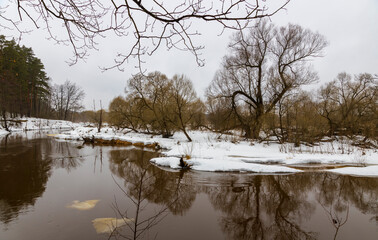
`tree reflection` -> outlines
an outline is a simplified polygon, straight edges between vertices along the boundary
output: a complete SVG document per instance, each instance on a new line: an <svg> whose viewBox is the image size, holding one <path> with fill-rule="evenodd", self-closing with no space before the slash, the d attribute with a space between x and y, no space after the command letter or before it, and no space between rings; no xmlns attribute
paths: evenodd
<svg viewBox="0 0 378 240"><path fill-rule="evenodd" d="M25 211L29 205L34 205L37 198L41 196L45 190L47 181L51 174L51 160L47 158L42 149L47 142L42 140L31 145L26 141L21 141L21 137L20 139L12 139L12 144L8 145L1 145L0 176L0 221L7 224L16 218L21 211Z"/></svg>
<svg viewBox="0 0 378 240"><path fill-rule="evenodd" d="M156 225L170 212L181 215L190 208L195 198L196 193L190 183L191 180L182 172L166 172L148 163L150 159L157 156L157 153L134 149L125 150L109 151L110 168L113 174L123 179L123 186L119 185L126 197L131 200L134 206L133 212L129 209L122 211L116 202L114 207L119 215L125 219L134 218L134 223L124 221L128 227L131 234L127 234L117 230L112 236L130 239L135 239L142 238L152 227Z"/></svg>
<svg viewBox="0 0 378 240"><path fill-rule="evenodd" d="M7 224L16 219L20 212L26 211L30 205L34 205L37 199L42 195L46 188L46 184L51 174L53 166L66 169L69 171L78 167L83 160L79 155L77 148L69 142L58 142L51 139L43 138L41 132L28 132L8 135L0 139L0 221Z"/></svg>
<svg viewBox="0 0 378 240"><path fill-rule="evenodd" d="M363 214L378 214L378 202L377 204L378 197L378 178L363 178L332 174L330 173L324 173L320 175L318 183L319 183L318 189L317 200L321 205L335 231L333 239L336 239L340 229L348 221L350 205L354 205L356 208L360 209Z"/></svg>
<svg viewBox="0 0 378 240"><path fill-rule="evenodd" d="M302 222L311 218L316 209L316 202L311 201L313 193L335 229L334 239L336 239L339 230L350 218L349 210L350 206L354 206L364 214L371 214L376 215L378 211L378 178L362 178L337 175L330 173L308 173L289 175L260 175L250 176L241 182L236 179L228 179L228 182L222 182L221 186L215 187L206 187L202 189L209 195L214 207L222 212L219 222L222 229L231 239L315 239L318 235L305 229Z"/></svg>
<svg viewBox="0 0 378 240"><path fill-rule="evenodd" d="M51 157L53 161L53 165L58 168L63 168L68 172L69 172L77 168L81 165L84 160L84 159L79 152L79 149L72 144L73 143L67 142L49 141L49 144L46 145L46 148L49 148L49 152L53 152L53 155ZM96 152L95 156L99 155Z"/></svg>
<svg viewBox="0 0 378 240"><path fill-rule="evenodd" d="M310 220L317 208L317 202L310 199L315 198L322 207L335 230L334 236L335 240L340 229L350 219L349 210L350 206L354 206L363 213L377 214L378 178L359 178L348 176L343 176L325 172L321 173L306 173L290 175L236 175L230 178L226 174L216 186L197 185L192 178L193 173L175 173L163 171L149 164L148 159L155 157L154 153L137 150L111 151L111 168L113 173L124 180L125 195L132 199L137 207L136 213L133 217L138 216L141 209L139 202L155 203L162 207L160 211L155 211L160 219L161 213L168 209L174 214L184 215L194 201L197 193L202 192L206 193L215 209L221 211L222 215L219 219L219 223L223 231L232 239L317 239L317 233L312 232L303 225L303 220ZM135 225L131 227L137 232L139 227L140 219L136 219ZM131 216L120 212L122 216ZM149 222L152 218L145 217ZM147 228L141 228L141 232ZM137 237L141 235L133 235Z"/></svg>
<svg viewBox="0 0 378 240"><path fill-rule="evenodd" d="M209 192L211 201L215 208L220 210L225 214L220 219L220 224L224 232L234 239L314 239L315 235L302 229L299 224L301 218L308 217L314 210L314 206L306 201L306 192L309 187L308 183L312 180L304 175L288 176L273 175L269 176L256 175L249 178L248 182L245 183L235 191L235 186L231 185L218 188Z"/></svg>

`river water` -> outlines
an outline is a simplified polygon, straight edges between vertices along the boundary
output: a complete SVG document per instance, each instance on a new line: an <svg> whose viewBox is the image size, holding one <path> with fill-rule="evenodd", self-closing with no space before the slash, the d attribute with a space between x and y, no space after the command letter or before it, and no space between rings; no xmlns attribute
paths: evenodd
<svg viewBox="0 0 378 240"><path fill-rule="evenodd" d="M47 137L45 133L29 132L9 135L0 139L0 240L25 239L52 240L67 239L344 239L378 239L378 178L351 177L322 172L309 172L287 175L266 175L227 173L211 173L190 171L176 172L154 166L148 160L160 154L135 148L83 145L77 142L63 142Z"/></svg>

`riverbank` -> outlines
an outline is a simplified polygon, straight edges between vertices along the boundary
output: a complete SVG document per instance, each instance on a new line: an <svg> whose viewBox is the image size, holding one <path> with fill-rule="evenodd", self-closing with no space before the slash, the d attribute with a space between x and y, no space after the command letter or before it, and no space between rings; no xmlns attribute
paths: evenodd
<svg viewBox="0 0 378 240"><path fill-rule="evenodd" d="M184 134L177 132L170 138L164 138L160 136L130 132L129 130L118 130L108 127L103 127L99 133L96 127L85 127L83 123L73 123L68 121L31 118L24 118L10 125L11 132L38 130L69 130L53 136L57 139L85 141L92 141L97 144L127 146L131 145L156 150L161 149L162 157L150 159L152 163L167 170L181 170L179 164L181 156L193 170L215 172L242 172L267 173L295 173L303 171L330 171L341 174L361 176L378 176L378 149L364 149L353 145L346 139L340 139L336 141L321 142L315 146L309 146L301 145L295 148L293 144L280 144L273 142L265 142L261 143L246 141L238 136L228 135L222 135L207 131L190 131L193 142L188 142ZM0 136L10 134L5 129L0 128Z"/></svg>
<svg viewBox="0 0 378 240"><path fill-rule="evenodd" d="M13 120L8 122L8 127L10 131L5 130L0 124L0 135L5 135L11 133L9 132L31 131L40 130L61 129L63 130L74 129L82 125L82 124L70 122L71 121L57 120L46 119L36 118L22 118L18 119L11 119Z"/></svg>
<svg viewBox="0 0 378 240"><path fill-rule="evenodd" d="M60 139L73 140L81 140L87 138L100 139L108 142L115 141L129 142L134 145L155 145L162 149L162 157L150 159L152 163L166 169L180 170L179 162L181 157L190 165L193 170L216 172L243 172L266 173L295 173L309 170L314 171L316 165L316 171L330 171L341 174L371 176L378 176L378 154L377 149L363 149L353 145L345 139L328 142L322 142L315 146L308 146L302 145L295 148L293 144L261 143L246 141L236 136L222 135L206 131L190 131L193 142L187 142L186 137L181 133L175 133L171 138L131 132L125 130L117 131L112 128L104 128L98 133L96 128L84 127L79 127L53 137Z"/></svg>

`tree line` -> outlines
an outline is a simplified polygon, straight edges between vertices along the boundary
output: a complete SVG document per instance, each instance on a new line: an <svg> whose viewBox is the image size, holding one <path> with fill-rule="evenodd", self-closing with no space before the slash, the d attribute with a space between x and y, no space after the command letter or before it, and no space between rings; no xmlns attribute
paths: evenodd
<svg viewBox="0 0 378 240"><path fill-rule="evenodd" d="M160 134L164 137L172 136L175 131L181 130L190 142L191 140L187 130L199 124L205 109L203 104L196 94L191 81L186 77L182 75L175 75L171 79L159 72L153 72L146 75L138 74L128 80L126 91L127 95L125 98L121 97L117 97L110 103L109 110L109 119L110 123L121 128L129 128L135 132L142 131L151 134Z"/></svg>
<svg viewBox="0 0 378 240"><path fill-rule="evenodd" d="M52 118L57 119L72 120L73 113L82 108L81 101L84 96L84 91L74 83L67 80L64 84L58 85L52 85L51 80L47 75L43 64L41 60L35 56L32 49L18 44L13 40L6 40L5 36L0 35L0 113L2 117L2 123L7 129L7 118L14 118L19 116Z"/></svg>
<svg viewBox="0 0 378 240"><path fill-rule="evenodd" d="M206 91L206 102L202 101L197 97L190 80L186 76L175 75L171 79L159 72L153 72L146 75L139 74L129 79L125 91L127 96L114 98L109 107L109 117L112 124L122 128L128 128L134 131L161 134L165 137L171 136L175 131L182 131L191 142L187 129L207 128L222 133L238 130L248 139L275 139L280 142L293 142L297 144L301 142L313 143L322 139L326 136L332 137L338 135L353 137L357 135L362 136L361 142L366 143L368 139L377 139L377 82L378 76L367 73L363 73L353 76L347 73L341 73L332 81L323 85L316 91L309 92L303 91L301 87L319 81L318 75L309 62L313 59L321 56L328 43L323 36L295 24L279 27L265 20L260 20L248 33L235 34L229 46L229 51L223 59L221 66Z"/></svg>

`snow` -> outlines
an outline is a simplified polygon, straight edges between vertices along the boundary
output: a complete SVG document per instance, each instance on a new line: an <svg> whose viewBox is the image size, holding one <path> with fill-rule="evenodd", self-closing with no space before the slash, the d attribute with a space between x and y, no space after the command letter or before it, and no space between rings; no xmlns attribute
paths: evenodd
<svg viewBox="0 0 378 240"><path fill-rule="evenodd" d="M221 172L242 172L265 173L294 173L302 171L295 168L299 166L341 166L350 165L362 167L351 167L337 168L329 171L341 174L364 176L378 176L378 149L363 149L356 147L345 141L325 142L313 147L301 146L295 148L292 144L264 143L258 143L244 140L235 136L221 135L206 131L194 131L188 132L194 141L188 142L184 134L180 132L175 133L172 138L164 138L160 136L137 133L126 130L119 130L109 127L103 127L99 133L96 127L90 127L83 123L79 124L67 121L30 118L23 118L19 124L13 124L10 128L12 132L34 130L45 130L54 129L69 130L58 134L48 135L60 140L76 140L81 141L85 138L93 138L107 140L120 140L134 144L138 143L149 144L158 143L162 150L162 156L150 160L153 164L166 168L179 170L179 160L182 156L194 171ZM0 127L0 136L9 133Z"/></svg>
<svg viewBox="0 0 378 240"><path fill-rule="evenodd" d="M260 164L247 163L239 161L234 161L211 159L196 158L194 159L190 159L185 161L191 166L191 169L200 171L217 172L245 172L268 173L292 173L299 172L301 171L292 168L281 166L266 165ZM149 161L163 167L169 167L173 169L180 169L179 164L179 157L162 157L160 158L154 158Z"/></svg>
<svg viewBox="0 0 378 240"><path fill-rule="evenodd" d="M9 130L12 132L23 131L40 130L61 129L72 129L78 127L79 125L78 123L74 123L69 121L57 120L44 119L38 118L21 118L19 119L12 119L20 122L18 123L12 122L8 122L9 126ZM0 125L0 135L8 134L9 132L4 129Z"/></svg>
<svg viewBox="0 0 378 240"><path fill-rule="evenodd" d="M6 135L10 133L4 129L1 129L0 127L0 137L2 135Z"/></svg>
<svg viewBox="0 0 378 240"><path fill-rule="evenodd" d="M335 169L329 170L328 171L335 173L342 174L358 176L365 176L378 177L378 166L376 165L372 165L374 166L356 167L348 167Z"/></svg>
<svg viewBox="0 0 378 240"><path fill-rule="evenodd" d="M155 136L127 131L117 131L113 128L105 127L98 133L96 128L82 127L78 127L73 130L54 136L60 139L67 139L80 140L84 137L93 137L106 140L120 140L132 143L142 143L146 144L157 143L163 148L162 157L151 159L151 162L156 165L173 169L180 169L179 164L180 157L188 156L187 163L192 165L192 169L197 171L220 172L243 172L266 173L295 173L301 171L295 168L298 165L345 165L378 165L378 154L377 149L362 149L353 146L345 142L332 142L322 143L315 147L300 146L299 148L294 148L292 144L264 143L252 143L248 141L244 141L233 136L221 135L215 133L203 131L192 131L189 133L194 142L188 142L184 134L179 132L174 134L172 138L163 138L160 136ZM369 171L365 174L372 175L376 169L368 167ZM350 174L354 171L364 173L360 168L352 168Z"/></svg>

